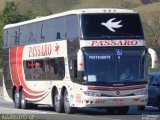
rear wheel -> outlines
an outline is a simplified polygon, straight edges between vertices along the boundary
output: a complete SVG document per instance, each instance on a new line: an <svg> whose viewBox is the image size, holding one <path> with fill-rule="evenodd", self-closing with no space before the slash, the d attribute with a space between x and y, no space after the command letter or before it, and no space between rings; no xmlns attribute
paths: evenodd
<svg viewBox="0 0 160 120"><path fill-rule="evenodd" d="M139 111L143 111L145 108L145 106L137 106L137 107Z"/></svg>
<svg viewBox="0 0 160 120"><path fill-rule="evenodd" d="M58 90L55 91L54 100L54 107L55 111L59 113L63 112L63 101L62 103L63 99L63 96L59 95Z"/></svg>
<svg viewBox="0 0 160 120"><path fill-rule="evenodd" d="M129 107L127 106L123 107L118 107L117 110L118 114L122 115L126 115L128 113Z"/></svg>
<svg viewBox="0 0 160 120"><path fill-rule="evenodd" d="M114 115L116 112L116 108L114 107L107 107L106 110L109 115Z"/></svg>
<svg viewBox="0 0 160 120"><path fill-rule="evenodd" d="M159 98L158 105L159 111L160 109L160 100Z"/></svg>
<svg viewBox="0 0 160 120"><path fill-rule="evenodd" d="M77 108L71 107L70 106L69 96L67 90L65 90L64 95L64 100L63 101L64 105L64 109L65 113L71 114L75 113L75 109Z"/></svg>
<svg viewBox="0 0 160 120"><path fill-rule="evenodd" d="M17 108L21 108L21 104L20 101L21 97L20 99L20 93L19 92L15 90L14 97L14 107Z"/></svg>

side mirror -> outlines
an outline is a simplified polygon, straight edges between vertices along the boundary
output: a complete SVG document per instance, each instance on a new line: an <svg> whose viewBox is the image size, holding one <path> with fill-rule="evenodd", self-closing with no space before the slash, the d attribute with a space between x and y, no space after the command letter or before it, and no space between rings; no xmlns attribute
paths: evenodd
<svg viewBox="0 0 160 120"><path fill-rule="evenodd" d="M151 56L152 63L152 67L150 68L154 69L158 68L158 57L156 52L154 52L156 51L150 48L148 48L148 52Z"/></svg>

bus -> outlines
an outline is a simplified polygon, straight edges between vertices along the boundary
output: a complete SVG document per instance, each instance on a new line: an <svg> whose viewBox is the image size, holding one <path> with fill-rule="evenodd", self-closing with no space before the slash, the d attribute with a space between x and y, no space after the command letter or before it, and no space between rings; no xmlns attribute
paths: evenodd
<svg viewBox="0 0 160 120"><path fill-rule="evenodd" d="M156 69L158 62L156 52L152 49L146 47L141 21L138 13L132 10L124 9L96 8L72 10L48 16L13 24L9 24L4 27L3 34L3 75L4 97L9 100L13 100L15 108L24 109L35 108L39 105L46 105L53 106L56 112L75 113L77 108L94 108L105 109L109 113L127 114L128 110L130 106L143 106L147 104L148 94L148 84L147 59L150 53L152 61L152 67ZM127 74L124 73L128 70ZM127 75L130 72L130 76Z"/></svg>

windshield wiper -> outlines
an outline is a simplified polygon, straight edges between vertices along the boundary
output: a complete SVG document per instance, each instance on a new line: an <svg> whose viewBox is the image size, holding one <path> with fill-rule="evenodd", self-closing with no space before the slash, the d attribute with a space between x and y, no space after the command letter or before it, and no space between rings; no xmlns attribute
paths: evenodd
<svg viewBox="0 0 160 120"><path fill-rule="evenodd" d="M138 38L142 38L144 36L140 36L134 35L130 33L109 33L114 36L111 37L129 37Z"/></svg>
<svg viewBox="0 0 160 120"><path fill-rule="evenodd" d="M89 35L84 35L83 39L84 38L107 38L108 39L112 36L101 34L93 34Z"/></svg>
<svg viewBox="0 0 160 120"><path fill-rule="evenodd" d="M126 37L131 38L143 38L143 36L136 36L132 34L128 33L110 33L108 34L98 34L84 35L83 39L84 38L98 38L109 39L118 38L116 39L120 38L124 37L122 38L128 38Z"/></svg>

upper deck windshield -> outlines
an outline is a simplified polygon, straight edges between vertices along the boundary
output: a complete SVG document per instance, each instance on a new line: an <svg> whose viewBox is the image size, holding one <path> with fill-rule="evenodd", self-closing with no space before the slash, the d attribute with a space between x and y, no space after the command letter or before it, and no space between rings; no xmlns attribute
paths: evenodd
<svg viewBox="0 0 160 120"><path fill-rule="evenodd" d="M111 14L105 13L107 14L102 13L104 14L82 14L80 18L81 24L81 39L87 40L96 39L121 39L119 38L126 39L143 39L143 33L139 15L135 13L133 14L125 14L120 13L116 14L116 13L113 14L109 13Z"/></svg>
<svg viewBox="0 0 160 120"><path fill-rule="evenodd" d="M131 82L144 81L145 73L145 67L146 63L145 58L145 53L144 49L87 49L84 51L85 57L85 63L86 67L85 71L85 75L88 76L88 81L86 82L90 83L90 82L94 84L101 83L107 83L120 82L124 83L127 82Z"/></svg>

